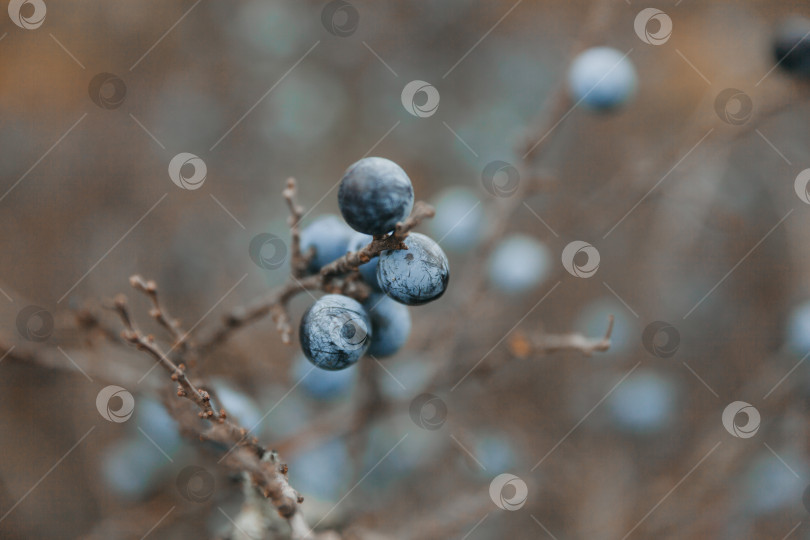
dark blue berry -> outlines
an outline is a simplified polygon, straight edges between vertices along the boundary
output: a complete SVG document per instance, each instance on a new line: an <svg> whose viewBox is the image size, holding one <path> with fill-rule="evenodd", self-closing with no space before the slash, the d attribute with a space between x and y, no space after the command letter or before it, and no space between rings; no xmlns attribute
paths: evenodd
<svg viewBox="0 0 810 540"><path fill-rule="evenodd" d="M439 298L445 292L449 279L449 265L446 255L436 242L424 235L417 233L410 233L404 241L408 250L399 250L383 251L379 257L377 277L380 286L387 295L406 305L420 305Z"/></svg>
<svg viewBox="0 0 810 540"><path fill-rule="evenodd" d="M323 215L302 230L301 235L301 251L306 254L310 248L314 248L314 255L310 262L309 271L314 273L319 271L324 266L344 255L350 238L355 233L337 215Z"/></svg>
<svg viewBox="0 0 810 540"><path fill-rule="evenodd" d="M411 329L411 319L408 308L404 305L393 300L389 297L381 294L371 295L365 303L371 320L372 330L371 344L366 354L378 357L383 357L393 355L407 342Z"/></svg>
<svg viewBox="0 0 810 540"><path fill-rule="evenodd" d="M810 76L810 21L802 18L793 18L783 23L776 33L773 46L773 53L776 61L780 67L786 71L805 77Z"/></svg>
<svg viewBox="0 0 810 540"><path fill-rule="evenodd" d="M395 163L387 159L376 157L362 159L349 167L341 181L338 194L339 206L344 219L355 230L366 234L375 235L385 234L393 230L397 222L404 220L411 212L414 201L414 196L411 182L404 170Z"/></svg>
<svg viewBox="0 0 810 540"><path fill-rule="evenodd" d="M342 295L329 294L322 297L309 307L302 317L299 334L302 349L306 357L318 367L328 370L342 370L357 362L368 349L371 339L371 324L367 312L359 302Z"/></svg>

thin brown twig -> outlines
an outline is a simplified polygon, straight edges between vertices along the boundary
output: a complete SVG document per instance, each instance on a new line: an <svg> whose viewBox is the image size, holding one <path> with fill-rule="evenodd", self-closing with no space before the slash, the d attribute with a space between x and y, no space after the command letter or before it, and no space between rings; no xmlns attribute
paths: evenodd
<svg viewBox="0 0 810 540"><path fill-rule="evenodd" d="M298 506L304 499L290 486L286 475L287 469L286 465L281 463L277 454L261 446L255 437L248 437L248 430L228 418L227 413L222 408L217 414L211 406L209 393L196 387L188 378L183 364L177 365L169 359L152 337L144 334L136 327L130 314L124 295L119 295L115 298L114 307L126 328L122 333L123 339L153 357L170 375L172 380L178 383L177 395L187 399L195 404L199 410L198 416L210 422L210 427L198 434L202 438L237 448L223 459L223 463L236 470L248 472L254 484L273 505L282 517L288 520L296 535L301 538L312 538L312 533L300 517L296 517ZM134 279L130 281L136 289L150 296L149 292L140 286L142 280Z"/></svg>
<svg viewBox="0 0 810 540"><path fill-rule="evenodd" d="M286 202L290 212L288 220L288 224L290 228L291 242L290 250L291 252L291 273L293 277L300 278L305 276L313 254L312 248L306 253L302 253L301 248L301 238L300 223L304 215L304 208L296 203L297 187L296 180L290 176L287 181L286 187L282 192L283 197Z"/></svg>
<svg viewBox="0 0 810 540"><path fill-rule="evenodd" d="M591 355L596 352L604 352L608 350L611 344L611 337L614 325L614 317L611 313L608 320L608 328L603 338L590 338L578 333L572 333L559 335L555 334L542 334L527 336L520 332L516 332L509 340L509 351L518 358L527 358L532 355L543 355L568 350L577 351L587 356Z"/></svg>

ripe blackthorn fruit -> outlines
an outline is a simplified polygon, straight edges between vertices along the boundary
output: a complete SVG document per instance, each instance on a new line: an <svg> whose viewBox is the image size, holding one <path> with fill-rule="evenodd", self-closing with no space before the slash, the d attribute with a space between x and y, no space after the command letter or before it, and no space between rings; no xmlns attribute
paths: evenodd
<svg viewBox="0 0 810 540"><path fill-rule="evenodd" d="M583 52L573 61L568 74L568 82L572 97L575 101L584 103L588 107L595 110L609 110L624 104L634 95L637 83L637 76L634 66L623 53L615 49L607 47L594 47Z"/></svg>
<svg viewBox="0 0 810 540"><path fill-rule="evenodd" d="M410 233L404 241L408 249L384 251L380 254L377 275L379 285L387 295L406 305L420 305L439 298L445 292L449 279L449 265L447 257L438 244L427 236L417 233Z"/></svg>
<svg viewBox="0 0 810 540"><path fill-rule="evenodd" d="M786 344L791 352L798 354L803 355L810 349L810 302L804 302L793 309L789 316L787 327Z"/></svg>
<svg viewBox="0 0 810 540"><path fill-rule="evenodd" d="M473 190L465 187L453 187L443 191L435 200L433 204L437 213L429 223L430 230L433 237L441 239L442 244L447 251L465 252L477 246L483 238L485 221L483 208L480 199Z"/></svg>
<svg viewBox="0 0 810 540"><path fill-rule="evenodd" d="M381 294L371 295L365 303L371 320L372 330L371 342L367 354L377 357L383 357L395 354L406 342L411 330L411 319L408 308L404 305L393 300L387 296Z"/></svg>
<svg viewBox="0 0 810 540"><path fill-rule="evenodd" d="M305 254L310 248L314 248L314 254L308 269L312 273L318 272L321 268L345 254L349 239L355 232L349 227L336 215L323 215L302 230L301 235L301 250Z"/></svg>
<svg viewBox="0 0 810 540"><path fill-rule="evenodd" d="M299 384L309 396L319 401L329 401L338 399L348 394L357 381L358 369L347 369L339 371L328 371L314 368L304 355L299 355L292 367L291 376L293 383Z"/></svg>
<svg viewBox="0 0 810 540"><path fill-rule="evenodd" d="M379 259L376 256L367 263L360 265L358 269L362 277L364 282L368 284L375 292L381 292L377 279L377 267ZM359 251L370 243L374 238L370 235L359 233L355 233L350 237L346 253Z"/></svg>
<svg viewBox="0 0 810 540"><path fill-rule="evenodd" d="M546 246L531 236L520 234L514 234L501 241L493 252L489 262L489 277L492 284L502 291L508 293L519 293L527 291L537 286L547 278L550 272L553 257Z"/></svg>
<svg viewBox="0 0 810 540"><path fill-rule="evenodd" d="M318 367L328 370L339 370L344 369L357 362L367 350L370 344L372 328L368 314L360 303L346 296L329 294L316 301L304 314L301 321L299 335L302 349L307 358Z"/></svg>
<svg viewBox="0 0 810 540"><path fill-rule="evenodd" d="M415 199L411 182L404 170L395 163L387 159L377 157L363 158L349 167L341 180L338 195L339 206L344 219L355 230L366 234L375 235L385 234L393 230L397 222L402 221L410 214Z"/></svg>
<svg viewBox="0 0 810 540"><path fill-rule="evenodd" d="M810 76L810 28L810 21L803 18L792 18L782 24L775 34L773 46L773 54L780 67L786 71L805 77Z"/></svg>
<svg viewBox="0 0 810 540"><path fill-rule="evenodd" d="M619 428L623 430L638 433L654 432L663 429L673 418L676 406L677 389L671 380L654 372L638 372L622 383L610 397L608 404L614 420Z"/></svg>

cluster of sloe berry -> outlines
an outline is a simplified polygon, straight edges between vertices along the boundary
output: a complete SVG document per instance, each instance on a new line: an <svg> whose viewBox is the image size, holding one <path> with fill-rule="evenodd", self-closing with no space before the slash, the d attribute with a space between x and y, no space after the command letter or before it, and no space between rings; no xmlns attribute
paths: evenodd
<svg viewBox="0 0 810 540"><path fill-rule="evenodd" d="M299 333L301 347L306 357L317 367L332 371L344 369L354 364L366 353L378 357L389 356L398 351L407 340L411 327L411 321L407 306L420 305L439 298L445 291L449 278L448 258L438 244L426 235L411 233L403 240L407 249L384 251L357 269L361 278L374 292L362 303L344 295L328 294L317 300L302 316ZM410 179L402 168L388 159L372 157L362 159L349 167L341 181L338 193L338 203L344 221L333 215L323 216L304 229L301 234L301 250L312 253L308 270L313 273L348 253L359 251L371 243L375 237L380 238L394 231L396 225L410 215L414 202L413 188Z"/></svg>

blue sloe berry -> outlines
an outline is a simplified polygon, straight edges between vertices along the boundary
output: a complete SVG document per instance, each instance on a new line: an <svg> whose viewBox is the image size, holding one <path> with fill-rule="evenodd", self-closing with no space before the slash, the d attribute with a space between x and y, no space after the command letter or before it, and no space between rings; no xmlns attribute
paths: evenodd
<svg viewBox="0 0 810 540"><path fill-rule="evenodd" d="M485 221L480 199L473 190L465 187L453 187L445 190L436 198L433 204L437 214L429 223L430 231L435 238L441 239L442 245L449 251L464 252L476 247L483 239Z"/></svg>
<svg viewBox="0 0 810 540"><path fill-rule="evenodd" d="M300 385L309 396L317 400L328 401L337 399L348 393L355 383L357 376L357 369L347 369L339 371L328 371L314 368L304 355L300 355L294 363L292 370L292 377L296 383Z"/></svg>
<svg viewBox="0 0 810 540"><path fill-rule="evenodd" d="M446 255L437 243L425 235L411 232L404 241L408 249L383 251L379 257L377 276L380 286L387 295L406 305L421 305L438 298L445 292L449 279L449 264Z"/></svg>
<svg viewBox="0 0 810 540"><path fill-rule="evenodd" d="M349 167L342 178L338 193L338 200L341 213L346 222L357 231L372 235L386 234L394 229L396 223L406 218L412 210L414 199L413 187L405 171L394 162L384 158L371 157L362 159Z"/></svg>
<svg viewBox="0 0 810 540"><path fill-rule="evenodd" d="M143 436L136 438L128 438L120 439L105 449L101 459L101 477L108 488L117 495L132 500L138 500L147 497L151 491L155 489L165 467L166 458Z"/></svg>
<svg viewBox="0 0 810 540"><path fill-rule="evenodd" d="M364 281L376 292L381 292L382 290L379 286L377 279L377 266L379 261L378 257L374 257L367 263L360 265L358 269ZM373 236L362 233L354 233L348 242L347 252L356 252L368 245L373 240Z"/></svg>
<svg viewBox="0 0 810 540"><path fill-rule="evenodd" d="M810 351L810 302L804 302L794 308L790 314L788 321L786 338L788 349L795 354L803 355Z"/></svg>
<svg viewBox="0 0 810 540"><path fill-rule="evenodd" d="M653 372L639 372L627 378L609 398L609 407L614 419L620 429L636 433L645 433L659 431L667 426L673 419L676 407L676 387L669 379Z"/></svg>
<svg viewBox="0 0 810 540"><path fill-rule="evenodd" d="M249 396L235 388L232 384L225 380L221 379L215 379L210 383L215 393L215 397L216 405L220 408L224 408L228 416L235 419L252 432L256 433L263 419L263 414L257 403Z"/></svg>
<svg viewBox="0 0 810 540"><path fill-rule="evenodd" d="M351 456L346 442L336 438L327 441L315 447L308 448L298 453L291 462L289 470L290 480L304 495L320 501L331 501L330 505L338 501L347 490L351 481Z"/></svg>
<svg viewBox="0 0 810 540"><path fill-rule="evenodd" d="M339 370L344 369L357 362L368 349L371 339L371 322L365 309L358 301L342 295L329 294L322 297L309 307L302 317L299 334L301 347L307 358L318 367L327 370Z"/></svg>
<svg viewBox="0 0 810 540"><path fill-rule="evenodd" d="M637 84L637 77L635 69L630 60L621 52L615 49L607 47L594 47L583 52L573 61L568 74L568 82L572 97L577 102L581 101L588 107L595 110L606 110L615 108L624 104L634 95Z"/></svg>
<svg viewBox="0 0 810 540"><path fill-rule="evenodd" d="M810 21L804 18L794 17L784 22L777 30L774 38L773 53L776 61L781 68L791 73L805 77L810 76Z"/></svg>
<svg viewBox="0 0 810 540"><path fill-rule="evenodd" d="M371 320L372 330L371 342L367 354L377 357L383 357L393 355L407 342L411 329L411 319L408 308L404 305L393 300L389 297L381 294L370 295L365 303Z"/></svg>
<svg viewBox="0 0 810 540"><path fill-rule="evenodd" d="M306 254L310 248L314 248L314 254L309 266L309 271L314 273L319 271L324 266L344 255L350 238L355 232L337 216L329 214L320 217L302 230L301 235L301 251Z"/></svg>
<svg viewBox="0 0 810 540"><path fill-rule="evenodd" d="M550 274L553 258L546 246L531 236L520 234L515 234L507 237L500 242L491 255L488 268L490 282L500 290L507 293L519 293L527 291L541 284Z"/></svg>

